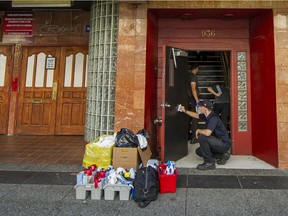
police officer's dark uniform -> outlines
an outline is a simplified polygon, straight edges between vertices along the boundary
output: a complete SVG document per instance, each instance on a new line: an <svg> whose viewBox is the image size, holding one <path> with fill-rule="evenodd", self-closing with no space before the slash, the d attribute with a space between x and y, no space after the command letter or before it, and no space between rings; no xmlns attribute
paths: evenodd
<svg viewBox="0 0 288 216"><path fill-rule="evenodd" d="M212 131L212 133L209 137L202 134L199 134L198 140L200 144L200 147L196 149L196 154L204 159L204 163L197 166L197 168L201 170L205 170L210 168L213 169L215 168L214 158L219 159L218 164L225 164L228 159L230 158L230 154L226 152L228 152L231 146L227 129L226 129L218 115L212 111L207 117L203 114L199 114L199 118L205 121L208 129ZM207 102L205 107L212 109L212 103ZM201 107L203 104L200 103Z"/></svg>

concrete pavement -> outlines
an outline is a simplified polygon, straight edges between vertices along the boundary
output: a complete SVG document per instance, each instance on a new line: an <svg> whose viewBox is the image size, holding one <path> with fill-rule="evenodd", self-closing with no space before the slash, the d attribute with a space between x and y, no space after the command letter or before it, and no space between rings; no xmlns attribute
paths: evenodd
<svg viewBox="0 0 288 216"><path fill-rule="evenodd" d="M98 215L104 216L109 215L126 216L135 215L139 216L156 215L174 216L195 215L234 215L251 215L284 216L288 215L288 171L277 169L262 170L228 169L219 169L208 171L201 171L191 168L179 168L179 177L177 183L177 193L159 194L158 199L145 208L140 208L133 200L125 201L120 201L117 196L114 201L102 200L91 200L89 197L85 200L77 200L74 187L76 175L82 168L77 165L72 165L18 164L0 164L0 215L6 216L23 215L62 215Z"/></svg>

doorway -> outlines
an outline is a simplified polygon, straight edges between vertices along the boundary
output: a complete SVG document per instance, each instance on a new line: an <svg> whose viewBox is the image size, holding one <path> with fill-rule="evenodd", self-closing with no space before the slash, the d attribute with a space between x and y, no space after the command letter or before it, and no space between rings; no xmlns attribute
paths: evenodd
<svg viewBox="0 0 288 216"><path fill-rule="evenodd" d="M21 75L20 80L20 84L16 130L17 134L42 135L83 135L84 133L86 98L87 72L87 47L23 47L23 58Z"/></svg>
<svg viewBox="0 0 288 216"><path fill-rule="evenodd" d="M187 50L188 62L188 72L190 71L193 64L199 65L199 70L197 74L197 79L199 99L201 102L203 99L207 99L214 103L217 97L207 90L210 87L216 88L215 92L218 93L217 88L222 86L227 87L230 93L230 86L231 58L231 51L225 51L217 50L219 51L207 50ZM227 124L225 124L229 134L230 134L230 119L228 119ZM204 122L198 122L198 128L204 128ZM221 119L221 110L214 110L218 115L218 111ZM189 131L189 137L191 137L191 131ZM230 94L229 95L229 104L230 102ZM229 108L229 114L230 112L230 106Z"/></svg>
<svg viewBox="0 0 288 216"><path fill-rule="evenodd" d="M173 47L164 47L163 51L165 54L163 61L164 67L162 89L161 117L158 121L160 130L160 144L162 149L161 156L162 161L172 160L176 161L187 155L188 150L187 145L188 139L193 135L191 131L191 126L193 119L182 113L177 112L177 106L180 104L186 107L186 109L190 109L189 104L189 100L188 89L190 88L189 75L191 72L192 65L197 64L199 67L199 71L197 74L197 85L199 100L207 99L214 103L215 101L215 97L212 93L208 91L208 87L216 88L221 86L225 86L230 92L230 61L231 51L216 51L204 50L200 51L196 50L186 50ZM197 128L206 128L205 121L198 121L198 125ZM228 124L228 131L230 131L230 124ZM230 112L229 100L228 104ZM220 114L220 118L222 118L221 113ZM228 91L228 97L230 99Z"/></svg>
<svg viewBox="0 0 288 216"><path fill-rule="evenodd" d="M187 9L183 10L171 9L152 9L148 11L148 18L147 49L152 56L156 54L158 61L158 79L160 84L165 70L163 59L164 53L158 51L152 47L156 47L162 51L164 46L176 47L184 50L221 51L230 51L230 82L231 112L230 131L233 147L233 154L242 155L254 155L270 163L277 167L278 160L277 143L277 125L275 104L272 105L272 115L268 117L273 127L272 136L269 136L269 142L265 142L261 134L259 124L264 127L264 131L269 130L261 117L265 112L260 112L254 103L255 99L261 104L267 104L266 109L269 101L275 101L275 81L271 86L267 83L271 76L268 75L269 72L273 74L272 78L275 78L273 35L273 10L266 10L216 9ZM159 116L162 110L161 104L166 102L158 99L157 106L157 113L155 117ZM264 88L264 82L266 87L270 90L268 97L264 97L263 93L258 90ZM184 13L191 13L193 17L184 19L178 16ZM226 20L224 15L228 13L233 15L233 19ZM147 74L153 74L153 67L147 67ZM161 86L158 86L159 89L153 93L157 99L157 92L161 92ZM160 143L159 150L161 155L163 150ZM267 147L263 149L263 143L267 143ZM150 66L153 61L146 64ZM273 59L269 63L269 59Z"/></svg>

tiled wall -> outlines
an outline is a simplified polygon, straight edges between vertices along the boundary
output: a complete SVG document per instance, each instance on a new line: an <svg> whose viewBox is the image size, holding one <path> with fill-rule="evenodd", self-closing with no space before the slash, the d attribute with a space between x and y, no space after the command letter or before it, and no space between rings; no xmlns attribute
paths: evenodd
<svg viewBox="0 0 288 216"><path fill-rule="evenodd" d="M279 167L288 168L288 9L286 10L280 9L282 10L274 9L274 23L275 45L275 53L276 75L276 93L277 119L278 141Z"/></svg>
<svg viewBox="0 0 288 216"><path fill-rule="evenodd" d="M144 107L145 97L144 97L146 49L146 28L147 22L146 14L147 8L217 8L274 8L275 44L276 78L276 85L278 136L279 168L288 168L288 1L223 1L219 0L213 1L196 1L188 0L186 1L158 1L139 4L132 4L128 2L120 2L119 21L118 54L117 65L116 103L115 110L115 132L124 126L135 131L143 128L144 124Z"/></svg>
<svg viewBox="0 0 288 216"><path fill-rule="evenodd" d="M136 132L144 127L144 113L145 91L145 77L146 55L146 37L147 15L147 10L146 5L140 4L134 4L125 2L120 4L119 11L118 53L117 64L116 102L115 111L115 131L119 131L121 128L126 127Z"/></svg>

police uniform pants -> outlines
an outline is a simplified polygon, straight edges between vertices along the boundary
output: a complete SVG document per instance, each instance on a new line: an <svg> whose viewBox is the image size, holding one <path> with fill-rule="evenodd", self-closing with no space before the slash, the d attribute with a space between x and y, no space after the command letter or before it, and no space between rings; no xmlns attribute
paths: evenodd
<svg viewBox="0 0 288 216"><path fill-rule="evenodd" d="M196 154L204 159L205 162L213 162L215 157L216 158L221 159L221 156L225 153L230 149L230 145L225 144L222 140L213 136L206 136L202 134L201 134L198 139L199 143L200 143L200 147L196 149Z"/></svg>

